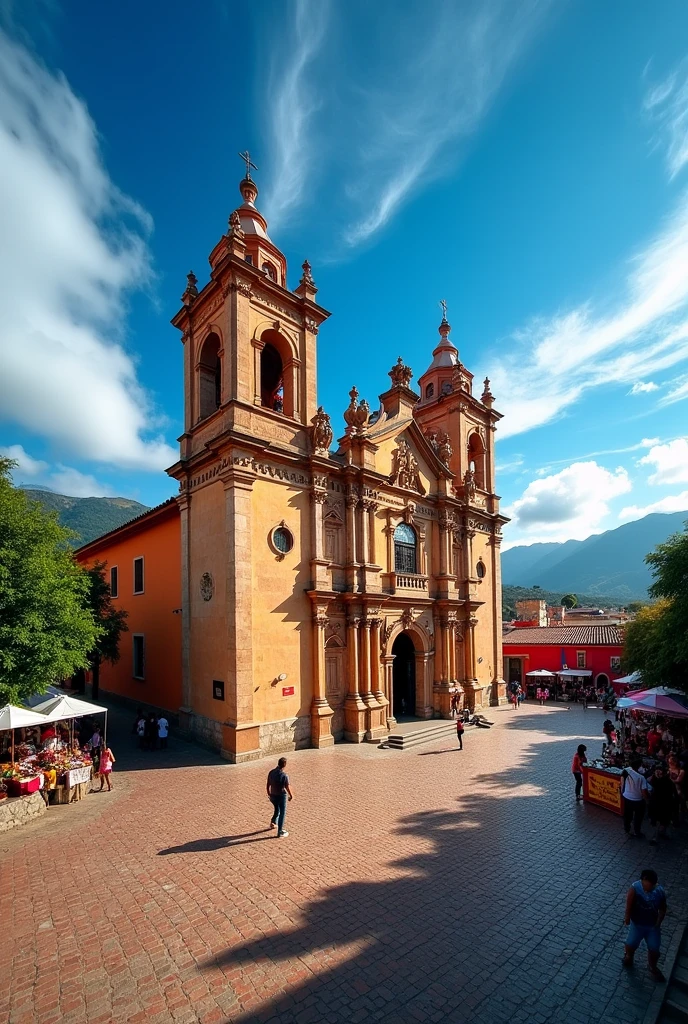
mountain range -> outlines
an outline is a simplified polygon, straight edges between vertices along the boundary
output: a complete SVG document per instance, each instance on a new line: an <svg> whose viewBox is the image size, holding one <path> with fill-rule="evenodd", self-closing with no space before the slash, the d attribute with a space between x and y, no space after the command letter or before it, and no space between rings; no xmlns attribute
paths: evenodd
<svg viewBox="0 0 688 1024"><path fill-rule="evenodd" d="M553 542L514 547L502 553L502 583L523 586L536 586L562 594L570 592L604 596L619 601L647 598L647 591L652 581L651 573L644 560L646 555L673 534L682 531L688 516L687 512L653 513L641 519L580 541Z"/></svg>
<svg viewBox="0 0 688 1024"><path fill-rule="evenodd" d="M77 498L59 494L51 491L23 485L21 489L25 491L28 497L39 501L48 510L57 512L60 523L71 530L76 534L75 545L84 544L116 528L147 511L149 507L132 500L118 497L95 497Z"/></svg>

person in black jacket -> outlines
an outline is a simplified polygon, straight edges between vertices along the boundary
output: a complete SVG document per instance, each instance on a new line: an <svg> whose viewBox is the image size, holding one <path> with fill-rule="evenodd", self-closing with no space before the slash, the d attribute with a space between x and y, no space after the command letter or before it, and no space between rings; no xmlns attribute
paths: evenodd
<svg viewBox="0 0 688 1024"><path fill-rule="evenodd" d="M649 841L655 846L660 838L668 838L667 829L675 814L676 808L676 798L675 787L669 776L664 763L660 762L655 768L650 780L652 787L648 803L648 813L649 819L655 830L654 836Z"/></svg>

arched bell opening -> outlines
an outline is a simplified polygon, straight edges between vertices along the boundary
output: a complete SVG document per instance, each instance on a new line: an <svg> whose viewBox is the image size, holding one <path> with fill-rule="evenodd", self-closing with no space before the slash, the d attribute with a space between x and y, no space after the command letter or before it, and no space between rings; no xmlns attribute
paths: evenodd
<svg viewBox="0 0 688 1024"><path fill-rule="evenodd" d="M203 419L211 415L220 407L222 396L222 364L220 355L221 345L218 334L210 333L202 345L198 366L199 388L199 417Z"/></svg>
<svg viewBox="0 0 688 1024"><path fill-rule="evenodd" d="M261 406L290 417L295 416L295 369L291 347L286 339L276 330L267 330L261 336L260 367L259 365L260 378L258 391Z"/></svg>
<svg viewBox="0 0 688 1024"><path fill-rule="evenodd" d="M486 478L485 453L485 447L479 433L475 431L470 435L468 442L468 456L469 468L474 474L475 483L477 487L484 490Z"/></svg>

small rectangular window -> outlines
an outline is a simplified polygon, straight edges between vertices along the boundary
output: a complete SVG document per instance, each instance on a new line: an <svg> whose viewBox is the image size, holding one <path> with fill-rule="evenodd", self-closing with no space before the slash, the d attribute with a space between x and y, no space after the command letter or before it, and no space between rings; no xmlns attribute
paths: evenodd
<svg viewBox="0 0 688 1024"><path fill-rule="evenodd" d="M577 668L586 668L586 655L585 651L577 651Z"/></svg>
<svg viewBox="0 0 688 1024"><path fill-rule="evenodd" d="M110 569L110 594L112 598L118 598L118 567L113 565Z"/></svg>
<svg viewBox="0 0 688 1024"><path fill-rule="evenodd" d="M224 696L225 692L224 681L213 680L213 699L224 701Z"/></svg>
<svg viewBox="0 0 688 1024"><path fill-rule="evenodd" d="M133 590L134 594L142 594L144 591L144 557L138 557L134 559L134 586Z"/></svg>
<svg viewBox="0 0 688 1024"><path fill-rule="evenodd" d="M145 679L145 638L143 634L133 634L132 638L133 646L133 674L134 678L141 679Z"/></svg>
<svg viewBox="0 0 688 1024"><path fill-rule="evenodd" d="M612 656L610 659L610 667L612 671L620 671L621 667L621 656Z"/></svg>

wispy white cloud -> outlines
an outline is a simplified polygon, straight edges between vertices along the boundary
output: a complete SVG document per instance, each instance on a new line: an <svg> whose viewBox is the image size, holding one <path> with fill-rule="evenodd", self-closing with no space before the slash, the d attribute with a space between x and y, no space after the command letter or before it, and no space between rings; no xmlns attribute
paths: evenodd
<svg viewBox="0 0 688 1024"><path fill-rule="evenodd" d="M319 50L330 16L330 0L296 0L290 6L293 16L289 41L275 40L271 68L267 83L266 108L269 112L270 147L272 158L272 181L264 206L273 228L296 210L304 197L304 190L311 181L311 169L317 154L317 141L310 129L313 116L321 105L321 94L309 80L308 73Z"/></svg>
<svg viewBox="0 0 688 1024"><path fill-rule="evenodd" d="M595 309L591 302L553 316L536 318L513 334L504 354L496 354L487 367L499 409L506 415L500 427L500 436L505 437L535 428L564 414L589 388L635 382L688 359L688 196L686 192L656 237L631 259L624 293L606 308Z"/></svg>
<svg viewBox="0 0 688 1024"><path fill-rule="evenodd" d="M383 0L372 6L365 0L350 0L345 23L340 10L327 0L295 0L273 38L271 71L264 91L273 167L265 207L272 226L296 210L325 166L332 169L327 209L342 220L342 239L346 248L364 243L388 222L414 190L452 171L461 156L461 142L475 132L551 4L551 0L461 0L433 0L429 7L400 9L396 0ZM358 60L360 32L375 55L375 60Z"/></svg>
<svg viewBox="0 0 688 1024"><path fill-rule="evenodd" d="M507 462L501 463L497 463L495 468L498 473L504 474L518 471L524 464L524 459L522 455L517 455Z"/></svg>
<svg viewBox="0 0 688 1024"><path fill-rule="evenodd" d="M652 467L653 472L648 479L648 483L652 485L669 485L677 483L688 483L688 437L679 437L665 444L654 445L645 456L638 460L639 465Z"/></svg>
<svg viewBox="0 0 688 1024"><path fill-rule="evenodd" d="M36 459L26 452L22 445L17 444L0 448L0 455L4 455L17 463L12 475L16 483L29 483L36 487L46 487L61 494L77 497L106 496L113 495L114 491L110 486L100 482L94 477L71 467L59 463L53 468L45 461Z"/></svg>
<svg viewBox="0 0 688 1024"><path fill-rule="evenodd" d="M648 89L643 102L643 109L655 126L657 134L656 143L665 146L667 165L670 177L674 178L688 161L688 61L684 60L665 78Z"/></svg>
<svg viewBox="0 0 688 1024"><path fill-rule="evenodd" d="M659 390L659 385L658 385L652 381L645 382L639 381L634 383L629 393L629 394L633 395L645 393L650 393Z"/></svg>
<svg viewBox="0 0 688 1024"><path fill-rule="evenodd" d="M674 378L670 383L668 392L662 398L659 404L663 406L670 405L688 398L688 373Z"/></svg>
<svg viewBox="0 0 688 1024"><path fill-rule="evenodd" d="M509 0L469 0L461 4L444 2L433 5L433 17L427 17L427 9L402 39L394 40L387 31L387 38L394 51L394 72L361 95L364 128L359 139L355 181L350 182L349 193L359 209L346 228L345 241L349 246L358 246L386 224L421 181L426 184L455 166L461 141L477 130L515 61L521 55L548 6L547 0L530 0L516 5Z"/></svg>
<svg viewBox="0 0 688 1024"><path fill-rule="evenodd" d="M583 539L599 530L603 521L609 514L609 502L614 498L631 490L630 476L622 466L611 472L593 461L575 463L558 472L529 482L521 497L505 508L505 514L513 520L505 529L505 536L509 545L519 542L530 543L538 541L561 541L571 539Z"/></svg>
<svg viewBox="0 0 688 1024"><path fill-rule="evenodd" d="M146 237L152 226L148 213L118 190L109 177L100 157L97 130L83 102L76 96L63 76L52 73L0 30L0 278L3 284L3 313L0 323L0 417L51 440L55 449L69 455L136 469L161 469L175 460L177 454L163 439L149 435L153 413L150 397L138 381L135 363L121 342L127 292L148 283L151 275Z"/></svg>
<svg viewBox="0 0 688 1024"><path fill-rule="evenodd" d="M668 513L680 511L686 511L686 517L688 520L688 489L676 495L669 496L643 506L633 505L624 507L619 514L619 519L626 521L634 521L654 512L663 513Z"/></svg>

